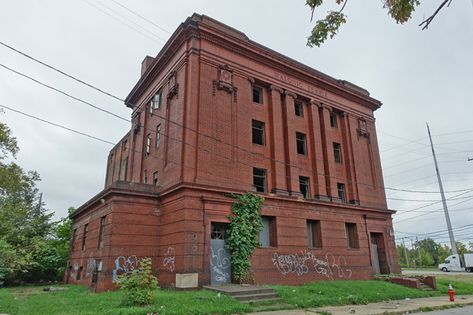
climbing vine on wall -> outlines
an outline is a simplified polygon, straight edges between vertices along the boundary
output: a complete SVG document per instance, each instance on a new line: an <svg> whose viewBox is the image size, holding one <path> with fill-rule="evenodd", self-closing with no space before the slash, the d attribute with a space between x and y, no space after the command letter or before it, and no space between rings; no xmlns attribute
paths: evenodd
<svg viewBox="0 0 473 315"><path fill-rule="evenodd" d="M250 277L251 257L255 248L259 245L258 235L263 228L261 217L261 206L265 198L263 198L251 193L247 193L242 195L230 195L237 200L232 206L232 211L233 215L229 216L230 222L226 243L231 252L231 257L232 273L234 278L241 283L241 282Z"/></svg>

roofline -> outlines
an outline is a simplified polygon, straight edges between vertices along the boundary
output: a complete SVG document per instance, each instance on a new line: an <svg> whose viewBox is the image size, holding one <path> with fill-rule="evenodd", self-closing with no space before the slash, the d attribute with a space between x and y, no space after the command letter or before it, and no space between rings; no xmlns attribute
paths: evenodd
<svg viewBox="0 0 473 315"><path fill-rule="evenodd" d="M209 33L204 29L207 28L220 34L220 40L231 43L231 41L238 42L245 44L242 48L246 49L253 48L261 51L255 53L273 62L294 68L294 70L310 75L322 83L361 99L371 104L371 109L375 110L381 107L382 103L378 100L370 96L367 90L357 85L345 80L337 79L308 66L256 42L251 40L243 33L221 22L204 15L194 14L187 18L185 22L181 23L168 40L156 57L152 63L140 78L126 98L125 103L127 107L134 108L136 100L136 93L140 88L148 79L151 73L155 72L160 65L172 56L172 52L177 48L172 46L179 44L179 39L185 39L185 35L193 31ZM271 55L281 60L276 60L266 57L264 53ZM218 29L211 24L215 24L222 27Z"/></svg>

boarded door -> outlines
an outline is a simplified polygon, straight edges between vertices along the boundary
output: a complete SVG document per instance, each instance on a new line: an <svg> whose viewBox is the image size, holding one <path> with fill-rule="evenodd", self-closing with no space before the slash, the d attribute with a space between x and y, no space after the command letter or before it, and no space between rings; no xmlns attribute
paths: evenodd
<svg viewBox="0 0 473 315"><path fill-rule="evenodd" d="M231 283L231 273L230 252L225 247L225 243L227 224L219 223L212 223L211 228L212 229L211 236L210 270L211 278L211 285L221 285Z"/></svg>

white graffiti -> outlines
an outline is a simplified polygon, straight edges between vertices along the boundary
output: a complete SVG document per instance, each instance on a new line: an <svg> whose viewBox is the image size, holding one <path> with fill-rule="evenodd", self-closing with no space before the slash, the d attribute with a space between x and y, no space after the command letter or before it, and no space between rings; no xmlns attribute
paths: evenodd
<svg viewBox="0 0 473 315"><path fill-rule="evenodd" d="M141 271L139 267L139 261L136 255L132 255L128 257L120 256L118 256L115 261L115 268L112 272L112 278L115 283L118 279L118 276L122 274L128 274L132 272L136 269L136 270Z"/></svg>
<svg viewBox="0 0 473 315"><path fill-rule="evenodd" d="M87 265L86 270L85 277L89 277L92 276L96 267L96 261L93 257L89 257L88 262L87 260Z"/></svg>
<svg viewBox="0 0 473 315"><path fill-rule="evenodd" d="M230 267L230 260L225 254L225 249L223 248L219 248L216 255L213 249L212 247L211 250L211 261L210 261L212 269L215 275L215 280L218 282L229 282L230 280L230 274L228 271Z"/></svg>
<svg viewBox="0 0 473 315"><path fill-rule="evenodd" d="M175 266L175 249L172 247L168 247L168 248L165 254L165 258L163 260L163 266L171 272L174 272Z"/></svg>
<svg viewBox="0 0 473 315"><path fill-rule="evenodd" d="M74 263L71 270L70 275L70 276L72 279L76 279L77 277L77 272L79 268L79 265L76 263Z"/></svg>
<svg viewBox="0 0 473 315"><path fill-rule="evenodd" d="M328 253L323 257L317 257L311 251L304 250L299 253L280 255L277 253L273 253L272 261L282 275L286 275L291 273L300 276L304 275L310 272L315 272L331 280L335 278L351 278L353 272L347 266L347 262L345 256L340 256L336 257L330 253Z"/></svg>

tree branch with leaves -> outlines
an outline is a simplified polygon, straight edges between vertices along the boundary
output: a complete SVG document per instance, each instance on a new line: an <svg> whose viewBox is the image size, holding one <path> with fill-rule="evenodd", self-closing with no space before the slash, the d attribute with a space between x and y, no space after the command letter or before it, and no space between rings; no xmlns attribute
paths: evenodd
<svg viewBox="0 0 473 315"><path fill-rule="evenodd" d="M338 32L341 26L347 22L347 16L343 12L347 4L348 0L335 0L335 3L342 7L338 10L328 12L325 18L317 20L308 38L307 45L310 47L319 46L329 38L333 38ZM387 9L389 14L397 23L402 24L410 20L414 11L420 4L420 0L382 0L383 8ZM419 24L423 30L427 29L430 24L441 10L446 6L448 7L453 0L443 0L434 13ZM311 22L313 19L315 10L323 4L323 0L306 0L306 5L308 5L312 11L311 16Z"/></svg>

